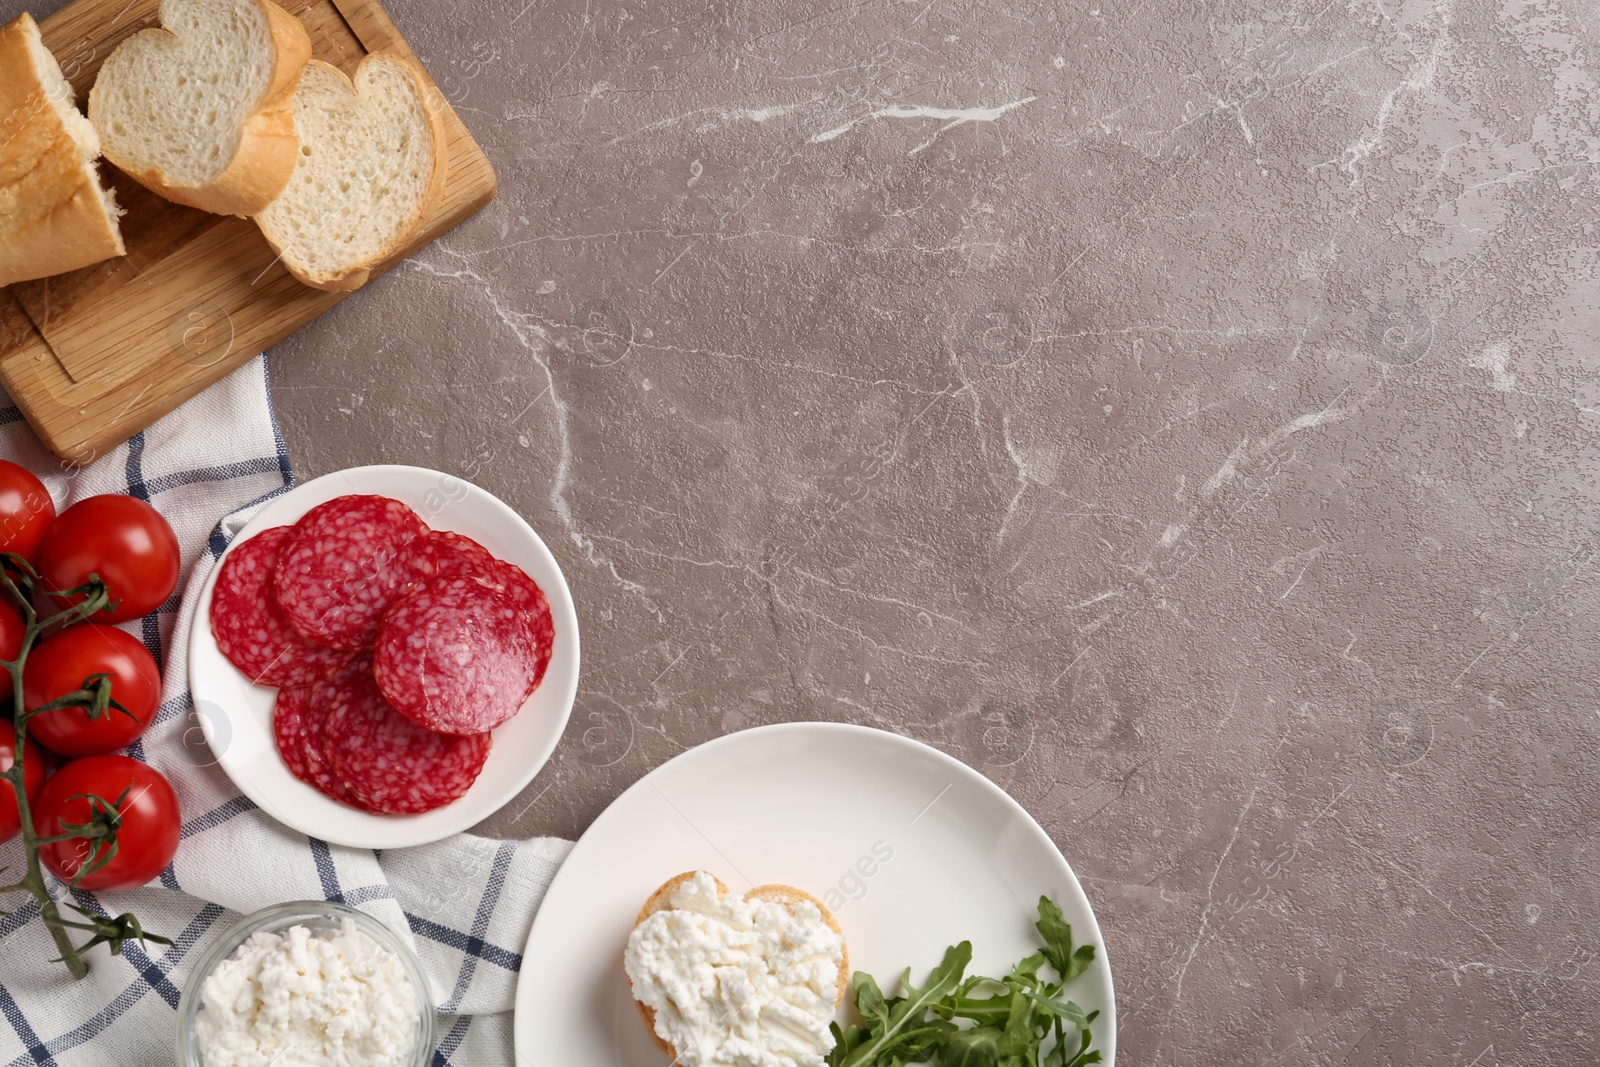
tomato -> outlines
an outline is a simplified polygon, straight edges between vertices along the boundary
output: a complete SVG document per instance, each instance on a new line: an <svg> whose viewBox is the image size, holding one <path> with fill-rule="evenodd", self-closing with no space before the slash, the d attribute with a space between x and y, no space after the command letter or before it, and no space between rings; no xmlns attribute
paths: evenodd
<svg viewBox="0 0 1600 1067"><path fill-rule="evenodd" d="M15 661L20 653L26 634L26 624L20 612L7 601L4 594L0 592L0 661ZM0 675L0 680L4 679L4 675Z"/></svg>
<svg viewBox="0 0 1600 1067"><path fill-rule="evenodd" d="M80 794L95 794L111 805L127 790L129 796L116 808L121 816L116 855L104 866L83 878L78 887L90 891L118 891L142 886L158 876L175 855L180 839L181 816L177 796L169 781L156 769L124 755L98 755L70 762L49 779L40 792L33 811L35 830L42 837L63 833L62 825L88 823L91 813L90 801ZM79 838L41 846L38 856L45 867L66 883L104 853L107 846Z"/></svg>
<svg viewBox="0 0 1600 1067"><path fill-rule="evenodd" d="M180 558L177 540L168 522L149 504L128 496L104 495L86 498L65 509L51 526L36 562L46 590L53 593L83 584L95 572L106 582L112 601L122 601L114 613L95 615L95 622L120 622L144 616L162 604L174 590L179 576ZM71 601L57 596L58 603L64 607Z"/></svg>
<svg viewBox="0 0 1600 1067"><path fill-rule="evenodd" d="M86 623L63 630L39 642L31 651L24 672L24 701L30 710L79 689L87 677L101 673L110 675L112 695L134 718L114 708L94 721L83 708L61 708L33 717L28 724L30 736L60 756L77 757L108 753L124 747L143 733L155 716L161 693L160 669L142 643L121 629Z"/></svg>
<svg viewBox="0 0 1600 1067"><path fill-rule="evenodd" d="M20 832L21 826L14 788L9 781L0 780L0 844L9 840ZM46 777L43 754L30 737L25 746L24 787L30 803L35 799ZM10 722L0 720L0 772L9 771L15 762L16 736L14 727Z"/></svg>
<svg viewBox="0 0 1600 1067"><path fill-rule="evenodd" d="M42 482L28 470L10 461L0 460L0 552L13 552L23 556L31 563L36 563L39 546L56 515L54 503Z"/></svg>

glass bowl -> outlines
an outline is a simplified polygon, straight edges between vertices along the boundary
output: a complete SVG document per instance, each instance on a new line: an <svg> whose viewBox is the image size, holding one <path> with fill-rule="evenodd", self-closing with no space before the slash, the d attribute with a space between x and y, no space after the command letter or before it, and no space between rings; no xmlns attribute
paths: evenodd
<svg viewBox="0 0 1600 1067"><path fill-rule="evenodd" d="M425 1067L433 1058L435 1031L435 1008L429 983L414 952L380 920L347 905L322 901L294 901L268 907L246 916L211 945L197 961L184 986L177 1013L176 1060L178 1067L206 1067L196 1032L196 1020L203 1010L202 986L220 963L232 956L249 937L258 932L280 933L302 924L315 933L328 929L338 929L346 919L399 960L416 997L419 1015L409 1067Z"/></svg>

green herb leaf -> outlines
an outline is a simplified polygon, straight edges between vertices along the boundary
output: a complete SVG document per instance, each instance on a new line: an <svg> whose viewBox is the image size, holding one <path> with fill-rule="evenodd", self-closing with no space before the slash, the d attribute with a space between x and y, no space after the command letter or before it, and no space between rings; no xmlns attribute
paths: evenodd
<svg viewBox="0 0 1600 1067"><path fill-rule="evenodd" d="M1086 945L1074 950L1071 926L1065 920L1059 907L1048 896L1041 896L1039 903L1039 919L1035 926L1045 943L1043 953L1046 959L1061 977L1063 983L1069 982L1084 972L1092 962L1095 950L1093 945Z"/></svg>
<svg viewBox="0 0 1600 1067"><path fill-rule="evenodd" d="M1036 1033L1036 1016L1030 992L1019 989L1012 993L1010 999L1010 1009L1004 1032L1003 1051L1014 1054L1028 1053L1033 1060L1040 1040Z"/></svg>
<svg viewBox="0 0 1600 1067"><path fill-rule="evenodd" d="M1038 980L1038 970L1045 961L1045 956L1043 952L1037 952L1018 962L1013 968L1006 982L1014 988L1037 985Z"/></svg>
<svg viewBox="0 0 1600 1067"><path fill-rule="evenodd" d="M869 973L857 971L852 978L858 1011L869 1024L887 1025L889 1010L884 997L875 979Z"/></svg>
<svg viewBox="0 0 1600 1067"><path fill-rule="evenodd" d="M965 942L947 948L942 961L930 974L926 983L920 988L912 985L910 968L903 973L902 984L907 996L887 1003L887 1012L872 1038L860 1045L838 1062L843 1067L862 1067L880 1062L878 1057L891 1053L897 1045L906 1044L901 1031L920 1028L928 1010L958 986L971 957L971 943Z"/></svg>
<svg viewBox="0 0 1600 1067"><path fill-rule="evenodd" d="M998 1067L1001 1057L1001 1031L993 1027L977 1027L950 1035L940 1052L939 1067Z"/></svg>
<svg viewBox="0 0 1600 1067"><path fill-rule="evenodd" d="M1079 1030L1080 1038L1075 1047L1075 1053L1067 1042L1059 1040L1054 1054L1061 1067L1084 1067L1101 1062L1102 1058L1100 1051L1088 1051L1092 1036L1088 1027Z"/></svg>
<svg viewBox="0 0 1600 1067"><path fill-rule="evenodd" d="M922 986L913 985L909 968L900 979L906 995L886 1000L874 978L860 971L851 979L864 1025L832 1026L835 1045L827 1060L830 1067L903 1067L907 1064L935 1063L940 1067L1087 1067L1101 1061L1101 1053L1090 1050L1092 1024L1097 1015L1060 996L1067 982L1081 975L1094 961L1094 945L1074 946L1070 926L1049 897L1041 897L1036 927L1045 947L1016 963L1003 980L965 973L973 952L969 941L950 947ZM1062 977L1059 982L1045 981L1039 973L1047 963Z"/></svg>
<svg viewBox="0 0 1600 1067"><path fill-rule="evenodd" d="M1049 1019L1059 1018L1081 1029L1086 1029L1098 1013L1087 1013L1074 1002L1057 1000L1029 991L1018 994L1031 1002L1035 1012Z"/></svg>

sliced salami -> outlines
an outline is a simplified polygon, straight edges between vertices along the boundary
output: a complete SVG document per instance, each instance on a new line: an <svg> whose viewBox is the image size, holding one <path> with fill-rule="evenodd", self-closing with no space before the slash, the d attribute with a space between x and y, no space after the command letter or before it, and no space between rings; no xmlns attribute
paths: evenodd
<svg viewBox="0 0 1600 1067"><path fill-rule="evenodd" d="M334 800L362 810L374 810L354 793L337 774L328 754L328 721L334 703L344 695L371 684L371 660L369 656L357 656L330 678L312 688L302 723L302 755L308 774L306 781Z"/></svg>
<svg viewBox="0 0 1600 1067"><path fill-rule="evenodd" d="M490 551L470 537L450 531L434 530L429 533L429 547L433 554L435 574L441 576L463 575L481 578L487 581L495 581L495 565L500 562Z"/></svg>
<svg viewBox="0 0 1600 1067"><path fill-rule="evenodd" d="M336 774L360 800L375 810L392 814L418 814L441 807L465 794L481 772L490 751L490 735L452 736L425 729L393 709L370 674L363 673L354 683L335 692L327 720L327 752Z"/></svg>
<svg viewBox="0 0 1600 1067"><path fill-rule="evenodd" d="M223 561L215 583L210 610L210 624L220 651L242 672L257 684L288 687L308 686L328 676L348 659L350 654L307 641L291 624L273 595L272 584L281 550L290 535L290 527L278 527L266 530L235 547Z"/></svg>
<svg viewBox="0 0 1600 1067"><path fill-rule="evenodd" d="M398 501L378 496L352 495L331 500L310 510L295 524L279 558L275 584L276 597L291 624L305 637L334 648L352 651L372 647L383 613L404 590L431 575L433 563L425 524L410 508Z"/></svg>
<svg viewBox="0 0 1600 1067"><path fill-rule="evenodd" d="M498 578L520 613L533 641L536 659L533 678L524 696L531 694L541 681L551 658L555 633L552 613L543 591L533 579L518 567L496 559Z"/></svg>
<svg viewBox="0 0 1600 1067"><path fill-rule="evenodd" d="M312 701L317 685L279 689L273 711L273 730L278 752L293 775L301 781L315 785L307 758L305 743L305 721L312 712Z"/></svg>
<svg viewBox="0 0 1600 1067"><path fill-rule="evenodd" d="M422 726L444 733L467 735L487 732L514 715L534 685L539 672L539 655L533 634L511 593L469 576L438 577L417 587L395 602L384 618L374 650L374 670L379 687L396 709Z"/></svg>
<svg viewBox="0 0 1600 1067"><path fill-rule="evenodd" d="M433 531L430 535L437 576L461 575L478 578L505 591L522 614L533 638L537 656L536 668L529 693L540 683L551 658L554 638L553 618L546 597L537 583L519 567L494 557L486 548L470 538L450 531Z"/></svg>

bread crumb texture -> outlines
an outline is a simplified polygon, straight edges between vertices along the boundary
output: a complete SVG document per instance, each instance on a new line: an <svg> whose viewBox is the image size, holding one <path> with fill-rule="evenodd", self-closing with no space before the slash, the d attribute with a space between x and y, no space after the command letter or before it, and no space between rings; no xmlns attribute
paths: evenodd
<svg viewBox="0 0 1600 1067"><path fill-rule="evenodd" d="M368 57L358 69L353 86L336 68L314 61L304 69L294 102L295 122L300 145L296 168L285 191L258 216L258 222L294 272L302 276L329 279L375 264L394 252L419 219L430 190L437 148L422 89L405 63L380 53Z"/></svg>
<svg viewBox="0 0 1600 1067"><path fill-rule="evenodd" d="M164 33L143 32L127 40L108 57L96 80L93 116L109 157L147 171L158 171L175 186L203 186L219 178L238 152L245 122L261 104L270 86L276 52L268 21L256 0L163 0L160 12Z"/></svg>

